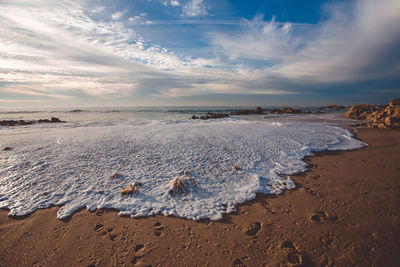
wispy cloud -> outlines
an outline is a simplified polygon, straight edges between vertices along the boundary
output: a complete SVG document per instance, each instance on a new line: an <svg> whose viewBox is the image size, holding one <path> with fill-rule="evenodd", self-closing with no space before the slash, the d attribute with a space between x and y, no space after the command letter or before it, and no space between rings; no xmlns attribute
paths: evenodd
<svg viewBox="0 0 400 267"><path fill-rule="evenodd" d="M305 95L333 89L337 84L346 89L358 82L368 84L372 81L393 81L396 85L400 76L400 13L400 2L396 0L360 0L346 4L333 4L326 7L326 19L315 25L278 22L274 19L266 22L261 14L252 19L207 21L208 9L202 0L153 2L159 6L174 10L176 20L150 20L151 14L142 12L135 15L126 11L108 10L96 4L93 10L91 1L77 1L23 0L17 1L5 0L0 3L0 98L1 102L28 101L25 97L59 100L74 100L78 96L109 99L121 97L134 99L136 95L162 99L195 97L201 95ZM169 41L179 47L183 45L174 39L182 36L181 28L199 25L197 36L203 42L201 47L187 47L187 54L180 54L165 45ZM152 40L150 34L140 35L137 28L154 28L156 37L168 30L164 42L157 43ZM397 88L385 86L385 90L396 92ZM205 49L201 56L195 52L199 49ZM235 30L223 31L229 27ZM169 35L174 28L176 33Z"/></svg>
<svg viewBox="0 0 400 267"><path fill-rule="evenodd" d="M269 22L265 22L260 15L251 20L242 20L242 31L234 35L215 33L211 35L214 45L220 47L220 51L233 59L260 60L264 61L266 75L271 75L301 82L353 82L391 75L398 75L400 70L400 52L394 47L400 47L400 28L393 25L400 25L400 13L393 10L400 10L400 2L393 0L374 1L370 0L352 2L351 4L331 5L326 7L328 19L316 25L295 25L288 23L277 23L273 20Z"/></svg>
<svg viewBox="0 0 400 267"><path fill-rule="evenodd" d="M208 15L208 13L207 8L203 2L203 0L191 0L182 6L182 15L186 17L190 17L203 16Z"/></svg>
<svg viewBox="0 0 400 267"><path fill-rule="evenodd" d="M126 11L119 11L117 12L116 12L111 15L111 17L113 20L117 20L121 19L124 14Z"/></svg>

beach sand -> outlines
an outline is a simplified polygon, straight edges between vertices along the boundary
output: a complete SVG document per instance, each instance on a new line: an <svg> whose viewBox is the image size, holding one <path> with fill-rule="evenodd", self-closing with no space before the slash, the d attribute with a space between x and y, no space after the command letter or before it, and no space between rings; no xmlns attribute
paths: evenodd
<svg viewBox="0 0 400 267"><path fill-rule="evenodd" d="M356 136L371 145L355 151L324 152L305 159L310 165L309 171L293 176L298 188L280 195L257 195L256 199L239 206L237 212L225 215L223 220L216 222L205 220L200 222L172 217L157 216L135 219L119 217L115 210L100 210L94 213L84 210L77 212L67 221L61 221L56 218L57 207L37 211L22 218L9 218L6 210L0 210L0 266L201 266L285 266L289 265L318 266L399 266L400 256L400 130L360 129Z"/></svg>

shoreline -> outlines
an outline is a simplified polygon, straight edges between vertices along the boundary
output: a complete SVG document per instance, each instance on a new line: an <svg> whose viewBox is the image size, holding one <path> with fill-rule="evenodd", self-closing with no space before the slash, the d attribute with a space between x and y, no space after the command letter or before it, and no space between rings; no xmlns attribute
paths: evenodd
<svg viewBox="0 0 400 267"><path fill-rule="evenodd" d="M76 212L66 221L60 221L56 215L58 207L37 210L29 215L9 218L5 209L0 211L1 250L0 261L17 265L72 265L87 266L91 264L97 266L124 265L128 266L195 265L217 264L221 266L250 266L300 264L305 266L336 265L340 266L355 265L378 265L394 266L400 259L400 246L395 238L400 233L399 190L399 182L393 180L400 175L400 156L392 151L399 152L400 130L360 129L353 136L369 145L357 150L313 152L314 156L305 157L304 161L309 165L307 171L291 176L297 187L280 195L257 194L255 199L237 205L237 211L224 215L221 221L202 220L198 221L161 215L137 218L117 216L117 210L103 209L91 213L84 208ZM388 162L371 165L371 154L392 161L391 166ZM389 185L375 188L382 176L394 176ZM379 178L363 179L364 171L366 175L376 173ZM338 175L349 176L346 172L358 177L342 179ZM384 204L377 203L376 197L385 199ZM372 209L377 217L370 216L368 209ZM388 201L389 196L398 202ZM39 245L34 243L40 238ZM381 229L390 230L386 233Z"/></svg>

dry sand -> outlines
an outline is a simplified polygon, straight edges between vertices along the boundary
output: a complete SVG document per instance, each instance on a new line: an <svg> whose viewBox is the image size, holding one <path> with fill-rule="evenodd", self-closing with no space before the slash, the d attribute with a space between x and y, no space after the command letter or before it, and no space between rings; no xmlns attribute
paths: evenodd
<svg viewBox="0 0 400 267"><path fill-rule="evenodd" d="M356 136L371 145L357 151L337 152L325 152L306 159L311 170L293 177L298 188L282 195L258 195L256 199L238 207L238 211L225 216L221 222L205 221L199 222L171 217L155 216L137 219L119 217L114 210L100 210L95 213L82 210L74 214L67 223L56 218L57 207L38 211L23 218L9 218L5 210L0 210L0 266L186 266L283 266L301 264L305 266L398 266L400 259L400 130L361 129Z"/></svg>

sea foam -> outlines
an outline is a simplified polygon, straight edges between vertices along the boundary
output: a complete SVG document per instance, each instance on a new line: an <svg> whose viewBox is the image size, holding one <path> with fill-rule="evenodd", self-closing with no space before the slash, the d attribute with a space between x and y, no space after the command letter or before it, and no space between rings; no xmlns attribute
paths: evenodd
<svg viewBox="0 0 400 267"><path fill-rule="evenodd" d="M0 146L13 146L13 150L0 152L0 207L10 209L9 216L29 214L39 208L60 205L57 218L64 219L83 206L92 211L100 208L115 208L123 215L135 217L157 214L171 215L193 219L209 218L213 220L221 219L223 214L235 211L235 205L254 198L256 193L277 194L295 187L294 182L285 176L306 170L306 164L301 159L315 151L357 149L365 144L353 138L349 132L342 128L319 123L280 123L264 121L250 121L230 119L210 121L189 121L177 123L170 122L132 123L79 127L24 128L7 130L2 128ZM181 177L182 171L188 171L190 176L195 182L185 194L168 194L170 183L175 177ZM120 189L135 182L141 182L139 191L127 196L119 194ZM239 166L239 171L231 167L235 165Z"/></svg>

